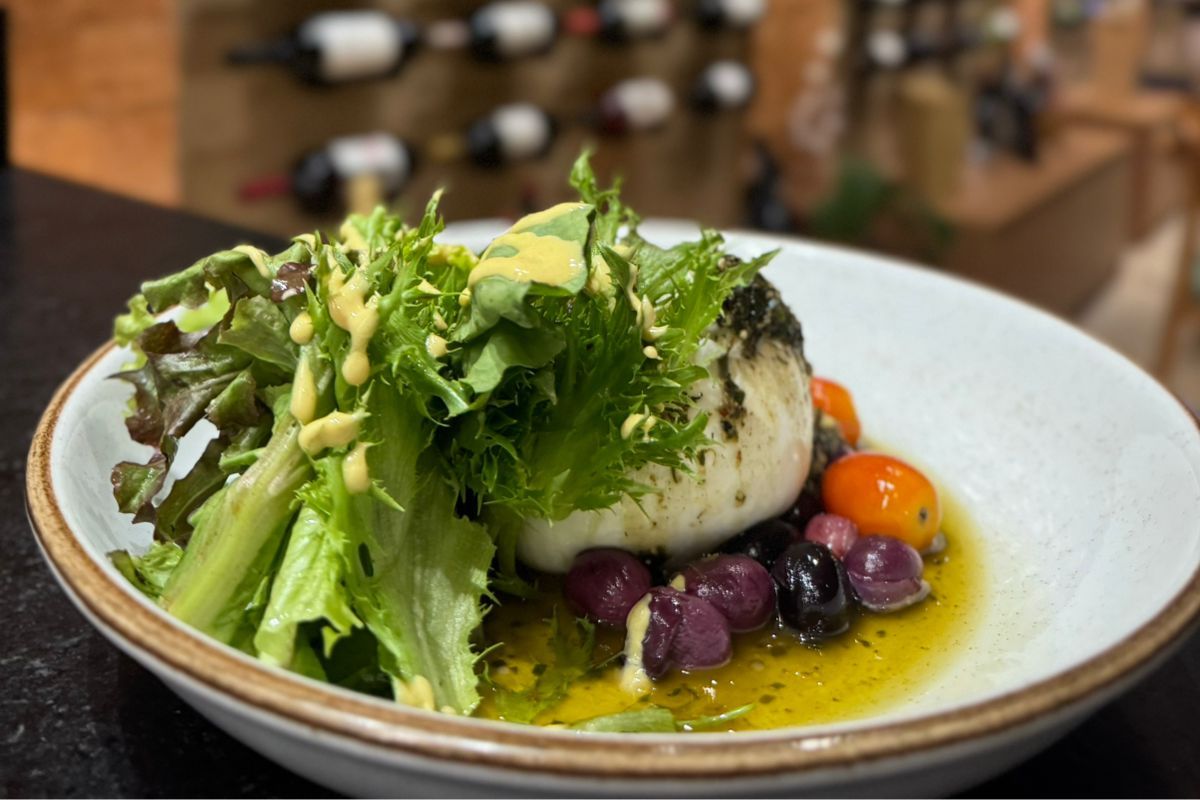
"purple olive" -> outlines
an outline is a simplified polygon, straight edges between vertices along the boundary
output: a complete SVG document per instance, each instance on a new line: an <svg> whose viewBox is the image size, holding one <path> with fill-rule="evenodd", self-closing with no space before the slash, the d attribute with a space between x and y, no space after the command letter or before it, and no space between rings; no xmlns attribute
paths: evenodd
<svg viewBox="0 0 1200 800"><path fill-rule="evenodd" d="M727 542L721 549L724 553L745 554L768 569L791 542L801 538L800 529L779 519L770 519L753 526Z"/></svg>
<svg viewBox="0 0 1200 800"><path fill-rule="evenodd" d="M854 522L843 516L832 514L818 514L811 519L805 529L804 538L809 541L814 541L827 547L836 558L843 559L858 539L859 534L858 529Z"/></svg>
<svg viewBox="0 0 1200 800"><path fill-rule="evenodd" d="M706 600L725 616L732 631L748 631L757 629L767 622L775 608L775 589L770 575L766 568L749 556L740 554L721 554L696 561L684 568L679 577L683 579L683 591L690 595Z"/></svg>
<svg viewBox="0 0 1200 800"><path fill-rule="evenodd" d="M851 591L845 570L827 548L814 542L800 541L789 546L776 562L771 571L777 587L779 613L782 620L804 639L816 640L834 637L846 631L850 624Z"/></svg>
<svg viewBox="0 0 1200 800"><path fill-rule="evenodd" d="M924 565L920 554L907 543L893 537L873 535L860 538L845 556L845 567L855 594L864 607L876 612L890 612L915 604L926 597L930 590L929 584L921 578Z"/></svg>
<svg viewBox="0 0 1200 800"><path fill-rule="evenodd" d="M629 610L651 589L651 577L648 569L638 558L627 552L612 548L599 548L581 552L575 559L564 580L564 595L572 609L602 624L619 628L624 627Z"/></svg>
<svg viewBox="0 0 1200 800"><path fill-rule="evenodd" d="M688 670L718 667L728 662L732 652L732 645L728 623L723 615L708 601L678 591L669 587L656 587L650 591L649 608L649 623L642 641L643 667L650 678L660 678L673 668Z"/></svg>

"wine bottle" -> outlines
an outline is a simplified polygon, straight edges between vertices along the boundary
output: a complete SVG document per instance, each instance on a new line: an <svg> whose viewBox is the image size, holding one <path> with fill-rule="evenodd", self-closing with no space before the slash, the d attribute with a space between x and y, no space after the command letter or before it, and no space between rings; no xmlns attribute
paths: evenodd
<svg viewBox="0 0 1200 800"><path fill-rule="evenodd" d="M796 232L797 220L785 201L783 189L784 182L781 167L764 142L756 140L753 145L753 178L749 181L746 197L746 207L749 227L774 232Z"/></svg>
<svg viewBox="0 0 1200 800"><path fill-rule="evenodd" d="M762 17L766 9L766 0L697 0L696 13L701 24L710 28L721 28L744 29L753 25Z"/></svg>
<svg viewBox="0 0 1200 800"><path fill-rule="evenodd" d="M597 9L600 36L613 41L626 41L662 35L668 29L672 16L672 9L669 0L602 0Z"/></svg>
<svg viewBox="0 0 1200 800"><path fill-rule="evenodd" d="M646 131L661 127L674 111L675 99L671 89L660 79L648 77L626 79L609 89L601 98L598 110L598 125L603 132L615 134L637 131Z"/></svg>
<svg viewBox="0 0 1200 800"><path fill-rule="evenodd" d="M731 60L720 60L709 65L699 74L692 91L692 101L698 108L708 111L730 110L744 107L750 102L755 90L755 79L750 69L743 63Z"/></svg>
<svg viewBox="0 0 1200 800"><path fill-rule="evenodd" d="M306 19L288 36L273 42L235 49L229 55L229 62L238 65L272 63L284 65L304 81L319 85L331 85L389 77L397 73L405 59L418 40L418 28L409 21L396 19L383 12L372 10L322 12Z"/></svg>
<svg viewBox="0 0 1200 800"><path fill-rule="evenodd" d="M1036 87L1019 85L1010 75L1004 78L987 80L979 86L976 92L974 104L975 125L980 138L988 145L1005 152L1010 152L1027 161L1033 162L1038 159L1040 148L1037 125L1043 98Z"/></svg>
<svg viewBox="0 0 1200 800"><path fill-rule="evenodd" d="M905 65L911 65L953 55L956 46L953 36L937 35L925 30L913 30L904 40L906 53Z"/></svg>
<svg viewBox="0 0 1200 800"><path fill-rule="evenodd" d="M506 60L541 54L552 48L558 34L558 20L553 10L543 3L529 0L503 0L489 3L472 14L468 24L470 48L478 57L492 61Z"/></svg>
<svg viewBox="0 0 1200 800"><path fill-rule="evenodd" d="M330 141L325 146L302 155L289 174L263 177L249 182L241 187L241 199L251 200L291 193L303 209L313 214L322 214L345 208L351 183L364 179L372 179L380 200L392 200L404 187L414 170L414 156L408 144L384 132L363 135L341 137Z"/></svg>
<svg viewBox="0 0 1200 800"><path fill-rule="evenodd" d="M480 166L493 167L544 156L553 144L557 130L555 121L541 108L529 103L514 103L498 107L489 114L473 123L468 130L466 138L467 153L474 162Z"/></svg>

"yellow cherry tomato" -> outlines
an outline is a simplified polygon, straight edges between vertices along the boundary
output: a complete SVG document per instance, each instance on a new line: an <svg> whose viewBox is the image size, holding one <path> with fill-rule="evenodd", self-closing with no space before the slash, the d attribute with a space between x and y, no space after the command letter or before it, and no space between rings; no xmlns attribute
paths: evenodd
<svg viewBox="0 0 1200 800"><path fill-rule="evenodd" d="M811 390L814 406L835 420L838 424L843 436L851 447L857 446L861 428L851 394L846 388L836 382L814 376L811 381Z"/></svg>
<svg viewBox="0 0 1200 800"><path fill-rule="evenodd" d="M941 508L935 487L919 470L896 458L882 454L861 452L844 456L829 466L822 477L821 492L826 511L846 517L853 521L863 535L876 534L889 536L902 540L918 550L927 548L939 532L942 521Z"/></svg>

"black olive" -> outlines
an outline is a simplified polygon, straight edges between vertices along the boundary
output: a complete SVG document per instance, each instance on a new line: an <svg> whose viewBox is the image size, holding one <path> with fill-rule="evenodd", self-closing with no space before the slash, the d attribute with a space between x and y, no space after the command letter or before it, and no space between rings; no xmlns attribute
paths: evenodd
<svg viewBox="0 0 1200 800"><path fill-rule="evenodd" d="M845 632L850 624L851 592L847 575L842 565L824 546L808 541L800 541L792 544L778 557L771 571L777 587L778 608L781 620L804 639L818 640L835 637Z"/></svg>
<svg viewBox="0 0 1200 800"><path fill-rule="evenodd" d="M720 550L725 553L745 554L769 569L782 552L794 541L802 538L801 529L778 519L770 519L751 527L727 542Z"/></svg>
<svg viewBox="0 0 1200 800"><path fill-rule="evenodd" d="M811 519L825 510L818 491L813 490L806 486L804 490L799 494L792 506L787 509L779 518L783 521L793 526L802 532Z"/></svg>

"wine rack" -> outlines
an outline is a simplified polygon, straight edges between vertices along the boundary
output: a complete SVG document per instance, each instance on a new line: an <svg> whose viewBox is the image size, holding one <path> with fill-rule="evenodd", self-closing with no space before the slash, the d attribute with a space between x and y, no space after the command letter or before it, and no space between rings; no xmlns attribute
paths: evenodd
<svg viewBox="0 0 1200 800"><path fill-rule="evenodd" d="M703 0L673 0L674 17L663 29L640 32L562 30L549 51L504 61L477 57L470 49L416 44L397 68L377 77L328 86L310 86L280 66L241 67L229 64L229 53L256 42L270 42L331 7L327 1L182 0L180 8L184 30L180 126L180 161L184 204L197 211L251 227L287 233L329 225L343 212L336 208L315 215L287 197L255 202L238 201L238 190L264 176L290 175L301 158L347 136L384 133L412 147L414 167L394 205L414 213L437 186L448 188L443 205L448 220L514 215L530 204L550 204L570 197L564 178L575 155L586 142L597 145L594 163L603 174L623 173L629 201L647 214L694 217L714 225L738 224L743 217L742 158L745 154L744 111L730 108L702 114L698 106L722 106L721 97L696 92L696 80L717 61L747 62L750 34L733 26L706 26L693 13ZM531 104L555 119L557 136L544 156L496 167L497 152L471 148L481 120L510 104ZM623 82L648 77L663 83L675 105L663 123L637 135L613 135L620 126L605 125L601 106L606 93ZM381 0L361 6L426 29L451 19L469 20L486 3L463 0ZM580 26L579 8L604 6L578 0L549 0L561 24Z"/></svg>

